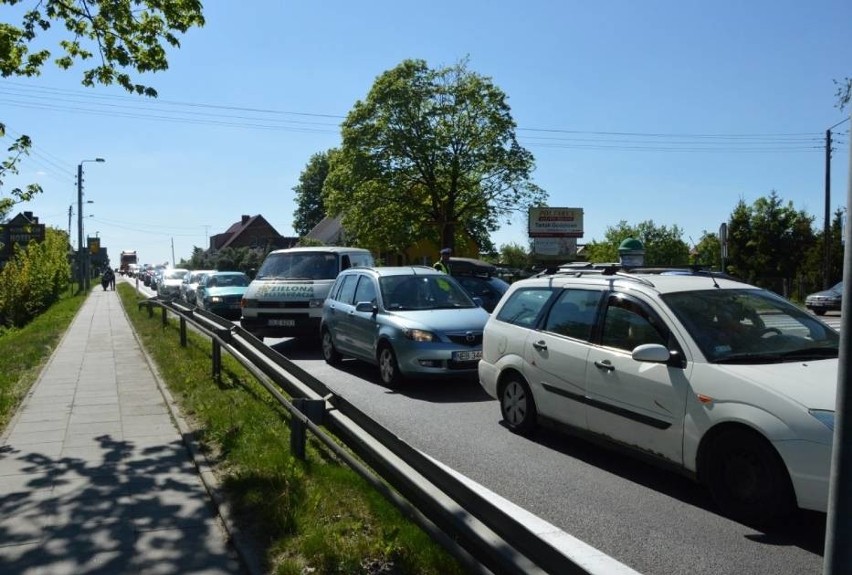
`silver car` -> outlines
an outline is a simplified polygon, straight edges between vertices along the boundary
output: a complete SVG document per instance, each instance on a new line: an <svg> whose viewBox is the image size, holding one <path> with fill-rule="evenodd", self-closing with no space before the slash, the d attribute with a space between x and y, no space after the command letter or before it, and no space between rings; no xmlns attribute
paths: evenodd
<svg viewBox="0 0 852 575"><path fill-rule="evenodd" d="M378 365L382 382L389 386L398 385L404 377L421 376L475 375L482 352L482 333L490 314L473 300L454 278L428 267L410 266L404 267L354 268L341 272L324 303L321 325L322 348L324 359L331 365L339 363L345 355Z"/></svg>

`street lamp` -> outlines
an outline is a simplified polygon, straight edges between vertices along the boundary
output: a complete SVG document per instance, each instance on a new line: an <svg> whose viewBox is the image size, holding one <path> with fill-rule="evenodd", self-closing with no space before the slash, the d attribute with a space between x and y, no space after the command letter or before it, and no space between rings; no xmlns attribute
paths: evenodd
<svg viewBox="0 0 852 575"><path fill-rule="evenodd" d="M83 163L90 162L105 162L104 158L97 158L93 159L83 160L78 164L77 176L78 206L78 275L80 288L88 290L89 286L89 279L85 269L86 255L83 248L83 184Z"/></svg>

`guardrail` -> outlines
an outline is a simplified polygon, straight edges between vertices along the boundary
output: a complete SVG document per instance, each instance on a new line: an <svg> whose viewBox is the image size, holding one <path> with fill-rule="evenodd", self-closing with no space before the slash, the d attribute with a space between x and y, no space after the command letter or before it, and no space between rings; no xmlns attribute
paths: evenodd
<svg viewBox="0 0 852 575"><path fill-rule="evenodd" d="M221 349L225 350L251 372L258 380L292 415L291 446L297 456L304 453L304 431L308 430L447 549L472 573L522 575L541 573L564 575L593 575L605 572L600 564L598 569L578 563L536 533L527 525L482 495L444 467L400 439L320 381L234 323L206 311L152 298L138 302L139 308L146 306L151 316L155 307L161 307L162 322L167 325L169 312L179 317L181 346L186 346L186 324L190 323L212 340L213 375L218 378L221 368ZM333 440L321 426L340 440L370 467L363 464ZM279 389L284 390L293 400L286 398Z"/></svg>

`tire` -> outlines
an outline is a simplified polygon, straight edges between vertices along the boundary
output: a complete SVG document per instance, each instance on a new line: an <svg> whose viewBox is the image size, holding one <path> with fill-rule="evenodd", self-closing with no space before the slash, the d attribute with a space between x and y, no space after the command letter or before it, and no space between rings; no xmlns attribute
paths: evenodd
<svg viewBox="0 0 852 575"><path fill-rule="evenodd" d="M789 515L795 509L795 497L788 473L782 460L766 439L754 432L738 430L729 430L717 437L713 442L702 474L714 500L724 514L741 521L761 524L774 522Z"/></svg>
<svg viewBox="0 0 852 575"><path fill-rule="evenodd" d="M512 376L500 387L500 409L504 421L511 431L524 436L531 434L537 425L537 410L533 396L527 383L519 376Z"/></svg>
<svg viewBox="0 0 852 575"><path fill-rule="evenodd" d="M338 365L342 360L342 356L336 349L334 345L332 336L330 332L327 328L323 328L321 338L322 353L325 361L330 365Z"/></svg>
<svg viewBox="0 0 852 575"><path fill-rule="evenodd" d="M377 357L381 382L390 387L396 387L401 383L402 379L397 360L394 352L390 344L385 343L380 346Z"/></svg>
<svg viewBox="0 0 852 575"><path fill-rule="evenodd" d="M826 314L826 310L824 309L813 309L814 313L818 316L823 316Z"/></svg>

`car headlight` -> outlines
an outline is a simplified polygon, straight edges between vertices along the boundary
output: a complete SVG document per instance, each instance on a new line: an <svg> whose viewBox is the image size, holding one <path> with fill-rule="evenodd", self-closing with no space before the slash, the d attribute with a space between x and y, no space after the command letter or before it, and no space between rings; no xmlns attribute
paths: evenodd
<svg viewBox="0 0 852 575"><path fill-rule="evenodd" d="M323 307L324 299L312 299L310 300L309 301L309 307L312 308L319 308Z"/></svg>
<svg viewBox="0 0 852 575"><path fill-rule="evenodd" d="M220 303L223 301L222 297L218 296L213 296L210 298L210 302L213 303Z"/></svg>
<svg viewBox="0 0 852 575"><path fill-rule="evenodd" d="M833 432L835 425L835 411L824 410L810 409L809 414L822 423L830 430Z"/></svg>
<svg viewBox="0 0 852 575"><path fill-rule="evenodd" d="M403 333L406 338L416 342L431 342L437 339L435 335L431 332L423 330L417 329L411 329L407 328L403 329Z"/></svg>

